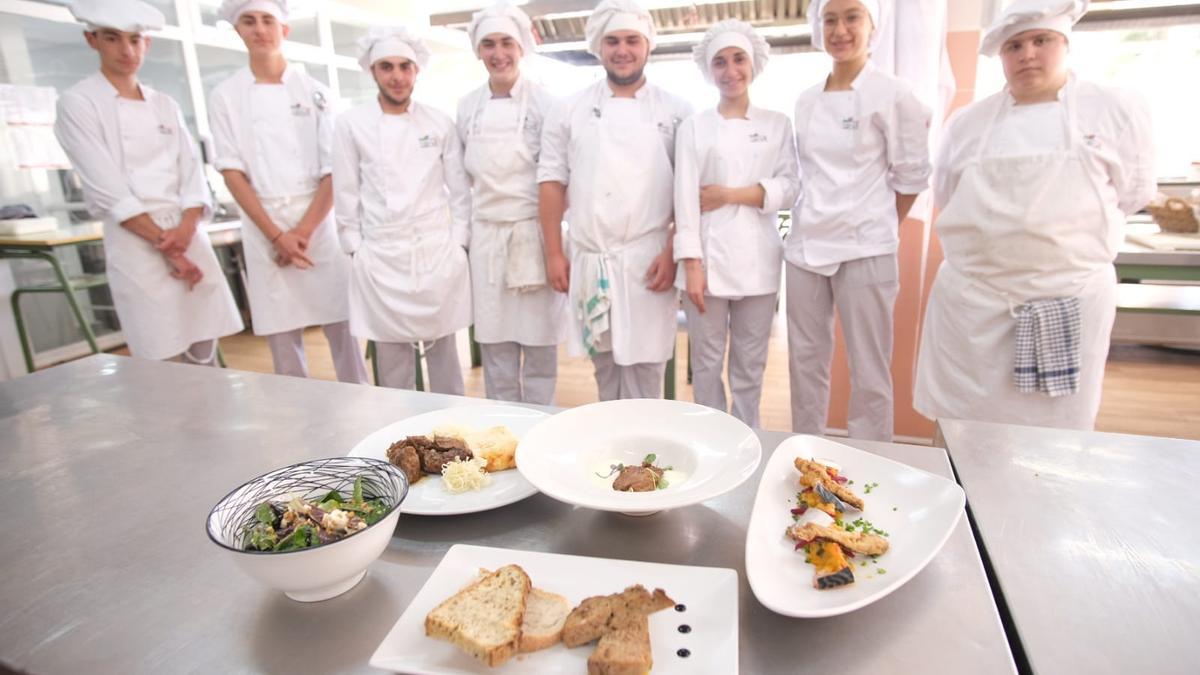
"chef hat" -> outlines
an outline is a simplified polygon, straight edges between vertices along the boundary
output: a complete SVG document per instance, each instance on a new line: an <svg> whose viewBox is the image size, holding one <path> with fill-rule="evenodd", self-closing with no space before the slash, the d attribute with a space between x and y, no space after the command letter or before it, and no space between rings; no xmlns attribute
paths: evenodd
<svg viewBox="0 0 1200 675"><path fill-rule="evenodd" d="M93 32L102 28L108 28L128 33L144 33L149 31L162 29L165 23L165 17L159 10L148 4L137 0L76 0L70 4L70 11L76 20L85 24L88 30Z"/></svg>
<svg viewBox="0 0 1200 675"><path fill-rule="evenodd" d="M808 6L807 19L812 31L812 46L816 49L824 50L824 42L822 14L824 7L829 0L812 0ZM875 30L868 48L872 50L881 32L880 29L882 24L881 3L886 0L858 0L865 8L872 20Z"/></svg>
<svg viewBox="0 0 1200 675"><path fill-rule="evenodd" d="M763 70L769 57L769 45L748 23L738 20L726 20L711 26L698 44L694 46L692 51L694 59L707 80L712 81L711 66L713 58L722 50L728 47L739 47L751 58L753 76L757 77Z"/></svg>
<svg viewBox="0 0 1200 675"><path fill-rule="evenodd" d="M610 33L622 30L634 30L645 36L652 51L655 47L656 33L652 15L635 0L603 0L590 15L585 26L585 35L589 53L599 57L603 38Z"/></svg>
<svg viewBox="0 0 1200 675"><path fill-rule="evenodd" d="M494 5L474 13L468 28L468 33L477 56L480 42L488 35L500 33L511 37L519 43L525 55L532 54L536 48L536 41L533 34L531 18L523 11L505 0Z"/></svg>
<svg viewBox="0 0 1200 675"><path fill-rule="evenodd" d="M361 37L357 40L358 52L358 62L365 72L370 72L373 64L381 58L390 57L402 57L417 64L421 68L425 67L430 58L430 52L421 39L405 27L376 26L371 28L366 36Z"/></svg>
<svg viewBox="0 0 1200 675"><path fill-rule="evenodd" d="M1003 12L1001 16L986 30L981 42L980 53L989 56L996 56L1006 41L1015 35L1032 29L1045 29L1059 32L1069 39L1072 27L1087 11L1090 0L1017 0Z"/></svg>
<svg viewBox="0 0 1200 675"><path fill-rule="evenodd" d="M224 0L218 10L218 19L223 20L235 25L241 14L250 11L259 11L273 15L281 23L288 23L288 0Z"/></svg>

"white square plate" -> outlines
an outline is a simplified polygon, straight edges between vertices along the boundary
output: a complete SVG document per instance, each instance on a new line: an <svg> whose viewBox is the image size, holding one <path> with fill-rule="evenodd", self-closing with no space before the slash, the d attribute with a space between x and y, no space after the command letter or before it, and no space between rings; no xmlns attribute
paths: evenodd
<svg viewBox="0 0 1200 675"><path fill-rule="evenodd" d="M520 440L534 425L550 417L547 413L529 408L507 405L485 404L452 407L414 416L392 423L370 434L351 449L348 455L374 458L387 461L386 450L391 444L408 436L425 435L440 425L451 424L465 425L480 430L495 426L506 426ZM492 483L479 490L457 494L447 493L439 476L427 475L411 487L400 507L402 514L419 515L455 515L485 511L514 503L537 493L537 489L516 469L492 472Z"/></svg>
<svg viewBox="0 0 1200 675"><path fill-rule="evenodd" d="M587 660L595 644L568 649L561 644L536 652L518 655L500 667L490 668L448 643L424 636L424 619L431 610L475 579L480 568L495 569L507 564L521 565L536 587L565 596L574 606L588 596L616 593L639 582L648 589L661 588L686 610L664 609L649 616L654 675L674 673L727 675L738 671L738 584L736 571L730 569L673 565L555 554L466 545L453 545L370 659L371 667L417 675L496 673L578 674L587 672ZM690 650L688 658L677 655L680 648ZM679 631L681 625L691 626L688 634Z"/></svg>
<svg viewBox="0 0 1200 675"><path fill-rule="evenodd" d="M941 550L963 513L966 498L962 488L952 481L864 451L818 437L802 435L790 437L778 446L768 461L755 500L746 540L746 575L753 592L764 606L779 614L796 617L825 617L846 613L864 607L894 591L916 575ZM865 510L847 512L846 523L862 517L889 534L890 550L873 562L862 555L851 559L856 582L848 586L821 591L812 586L814 570L784 531L795 522L816 521L829 526L834 519L813 508L795 521L789 510L795 507L800 475L793 463L798 456L835 466L846 477L855 483L849 487L864 500ZM867 494L864 488L868 483L878 484Z"/></svg>

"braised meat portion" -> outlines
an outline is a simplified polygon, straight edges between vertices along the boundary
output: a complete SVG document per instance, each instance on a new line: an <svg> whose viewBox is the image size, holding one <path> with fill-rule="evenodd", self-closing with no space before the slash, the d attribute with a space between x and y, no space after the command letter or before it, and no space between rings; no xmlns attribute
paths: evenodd
<svg viewBox="0 0 1200 675"><path fill-rule="evenodd" d="M663 475L663 470L644 461L640 466L626 466L622 468L612 485L613 489L617 491L648 492L654 491Z"/></svg>
<svg viewBox="0 0 1200 675"><path fill-rule="evenodd" d="M471 460L473 455L462 439L448 436L437 436L433 439L423 436L410 436L391 445L386 452L389 462L401 468L412 484L421 478L422 473L441 474L444 465L455 460Z"/></svg>

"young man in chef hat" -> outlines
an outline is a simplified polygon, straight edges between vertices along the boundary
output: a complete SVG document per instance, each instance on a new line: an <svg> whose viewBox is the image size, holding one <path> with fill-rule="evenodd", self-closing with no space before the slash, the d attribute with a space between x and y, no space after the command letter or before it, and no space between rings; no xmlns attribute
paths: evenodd
<svg viewBox="0 0 1200 675"><path fill-rule="evenodd" d="M418 37L404 28L377 27L358 41L360 66L378 83L377 98L354 108L338 118L333 154L336 223L343 250L353 255L349 302L351 329L355 336L375 340L380 385L413 389L416 365L413 346L423 344L431 391L462 395L464 388L454 334L471 323L470 282L467 257L471 203L470 183L463 166L462 147L453 121L446 114L411 99L421 69L427 65L430 53Z"/></svg>
<svg viewBox="0 0 1200 675"><path fill-rule="evenodd" d="M1004 90L959 110L946 125L934 176L935 202L940 212L935 225L945 256L930 294L918 361L914 406L924 416L1091 430L1098 413L1111 330L1115 315L1117 282L1112 265L1124 236L1126 216L1144 207L1157 190L1149 110L1133 93L1077 79L1067 65L1072 27L1087 11L1087 0L1019 0L1008 7L982 37L981 54L1000 57L1007 84Z"/></svg>
<svg viewBox="0 0 1200 675"><path fill-rule="evenodd" d="M459 100L456 128L464 145L464 165L472 183L472 208L470 257L475 337L481 346L486 397L491 399L553 405L557 368L557 344L566 338L566 297L547 285L538 208L537 164L542 124L554 101L547 90L521 73L521 58L533 54L536 46L529 17L516 6L503 2L473 14L468 32L478 56L488 71L488 82Z"/></svg>
<svg viewBox="0 0 1200 675"><path fill-rule="evenodd" d="M64 92L59 100L54 132L80 177L88 210L103 221L107 279L124 336L132 356L153 359L181 358L184 362L216 365L217 338L239 332L244 325L205 231L198 225L211 214L211 202L201 163L175 100L139 82L137 75L151 42L145 33L163 28L164 15L146 3L132 0L78 0L69 6L75 18L87 26L83 37L99 56L100 70Z"/></svg>
<svg viewBox="0 0 1200 675"><path fill-rule="evenodd" d="M585 27L589 51L599 58L608 76L555 107L544 127L538 175L548 281L555 290L569 295L571 353L586 353L592 357L600 400L661 397L665 363L672 355L677 327L678 297L673 285L676 267L672 256L673 168L676 127L692 113L688 103L648 82L643 72L657 35L650 14L634 0L603 0L589 18ZM561 227L568 204L569 250L564 253Z"/></svg>
<svg viewBox="0 0 1200 675"><path fill-rule="evenodd" d="M249 51L249 64L216 87L208 101L215 151L214 164L240 208L254 334L267 336L277 374L305 377L308 372L303 341L303 328L319 324L328 339L338 380L365 384L368 380L359 344L350 334L346 303L350 259L339 249L332 221L331 141L333 126L330 91L297 65L287 63L280 48L289 31L286 0L225 0L219 8L219 18L232 24Z"/></svg>

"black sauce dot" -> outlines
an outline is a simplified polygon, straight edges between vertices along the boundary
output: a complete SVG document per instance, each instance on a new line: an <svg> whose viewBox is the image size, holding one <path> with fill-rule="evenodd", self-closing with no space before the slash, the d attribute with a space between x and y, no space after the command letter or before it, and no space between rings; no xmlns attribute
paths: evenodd
<svg viewBox="0 0 1200 675"><path fill-rule="evenodd" d="M687 648L682 648L676 651L678 657L687 658L691 653Z"/></svg>
<svg viewBox="0 0 1200 675"><path fill-rule="evenodd" d="M678 604L673 608L678 612L682 612L686 611L686 606L683 604Z"/></svg>
<svg viewBox="0 0 1200 675"><path fill-rule="evenodd" d="M678 627L678 631L685 634L691 632L691 628L688 624L683 624Z"/></svg>

